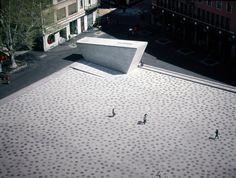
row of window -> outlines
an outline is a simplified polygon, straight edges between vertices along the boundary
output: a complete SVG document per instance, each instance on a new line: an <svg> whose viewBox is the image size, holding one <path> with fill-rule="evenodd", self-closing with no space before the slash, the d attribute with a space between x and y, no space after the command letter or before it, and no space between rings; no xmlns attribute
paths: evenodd
<svg viewBox="0 0 236 178"><path fill-rule="evenodd" d="M56 13L57 13L57 20L62 20L60 19L66 18L67 14L66 16L66 7L62 7L64 8L58 9ZM77 12L77 3L74 3L68 6L68 15L71 15ZM83 3L81 7L80 5L81 9L83 7ZM81 1L82 3L84 2L82 1Z"/></svg>
<svg viewBox="0 0 236 178"><path fill-rule="evenodd" d="M206 4L210 7L217 7L215 8L220 10L223 9L223 2L221 1L217 1L207 0ZM232 13L233 9L233 5L232 2L224 2L225 4L226 12L231 13ZM201 2L204 3L205 3L205 1L199 0L200 4Z"/></svg>
<svg viewBox="0 0 236 178"><path fill-rule="evenodd" d="M215 13L212 13L203 9L199 8L196 8L193 4L189 3L184 3L178 0L160 0L158 5L162 6L173 11L175 11L179 13L184 14L193 18L195 18L218 27L223 28L227 30L229 30L230 23L230 19L228 18Z"/></svg>
<svg viewBox="0 0 236 178"><path fill-rule="evenodd" d="M230 24L230 19L224 16L222 16L218 14L212 13L208 11L206 11L203 9L198 8L197 11L197 16L196 18L200 20L210 24L224 29L229 30Z"/></svg>
<svg viewBox="0 0 236 178"><path fill-rule="evenodd" d="M57 21L61 20L77 12L79 10L77 10L78 8L77 3L72 3L74 4L70 4L68 7L64 7L60 9L56 10L56 15L55 12L53 11L55 10L48 10L44 12L44 17L45 15L44 21L44 25L50 25L54 23L55 21L56 20ZM56 18L57 19L54 19L54 13L56 16ZM67 11L68 8L68 13ZM83 7L82 5L81 7Z"/></svg>
<svg viewBox="0 0 236 178"><path fill-rule="evenodd" d="M223 7L225 7L226 12L228 13L232 13L233 9L233 3L229 1L228 2L224 2L224 6L223 5L223 1L218 1L206 0L208 1L202 0L198 0L198 3L206 3L207 6L208 4L208 6L213 8L214 7L219 10L223 9ZM179 1L181 0L157 0L157 4L160 4L158 5L163 6L167 8L173 8L177 9L182 7L180 6L194 6L195 1L194 3L193 1L192 4L190 0L188 1L191 3L188 3L184 2L186 3Z"/></svg>
<svg viewBox="0 0 236 178"><path fill-rule="evenodd" d="M77 12L78 11L78 7L76 2L72 4L71 4L67 7L65 7L61 8L56 11L56 20L58 21L63 19ZM54 19L52 18L45 18L45 23L43 24L48 25L49 25L53 23L54 21ZM79 0L79 6L81 10L84 6L84 0ZM47 14L47 17L52 16L50 17L54 17L54 13L53 12L49 12L52 14ZM57 0L57 3L67 1L65 0ZM88 4L91 4L91 0L88 0Z"/></svg>

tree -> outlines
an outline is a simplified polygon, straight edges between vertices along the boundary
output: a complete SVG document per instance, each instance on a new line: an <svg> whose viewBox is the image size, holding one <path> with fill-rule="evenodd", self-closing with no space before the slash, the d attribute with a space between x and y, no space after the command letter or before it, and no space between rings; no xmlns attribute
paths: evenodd
<svg viewBox="0 0 236 178"><path fill-rule="evenodd" d="M28 47L29 50L33 47L35 38L37 34L42 33L42 10L46 7L50 6L52 0L1 0L0 13L0 50L9 54L12 63L11 67L14 68L18 67L15 61L15 52L23 46Z"/></svg>

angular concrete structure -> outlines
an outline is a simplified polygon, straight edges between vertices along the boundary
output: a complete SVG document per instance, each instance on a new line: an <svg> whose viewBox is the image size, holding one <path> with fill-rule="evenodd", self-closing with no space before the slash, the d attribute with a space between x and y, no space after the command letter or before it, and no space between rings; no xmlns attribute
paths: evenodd
<svg viewBox="0 0 236 178"><path fill-rule="evenodd" d="M77 41L77 45L81 53L85 59L91 62L119 71L123 73L127 73L136 68L140 62L144 52L147 45L147 42L140 41L120 40L116 39L98 38L89 37L85 37Z"/></svg>

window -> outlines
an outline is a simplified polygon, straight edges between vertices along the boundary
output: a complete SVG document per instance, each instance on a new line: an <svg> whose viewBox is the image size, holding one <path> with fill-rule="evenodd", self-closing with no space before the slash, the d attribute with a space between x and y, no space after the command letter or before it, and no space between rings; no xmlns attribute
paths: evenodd
<svg viewBox="0 0 236 178"><path fill-rule="evenodd" d="M184 4L184 14L187 14L187 4Z"/></svg>
<svg viewBox="0 0 236 178"><path fill-rule="evenodd" d="M183 13L183 10L184 6L183 8L184 4L181 2L180 8L180 12Z"/></svg>
<svg viewBox="0 0 236 178"><path fill-rule="evenodd" d="M69 15L71 15L77 12L77 4L75 3L68 6Z"/></svg>
<svg viewBox="0 0 236 178"><path fill-rule="evenodd" d="M223 28L225 27L225 20L224 16L221 16L221 26L220 24L221 28Z"/></svg>
<svg viewBox="0 0 236 178"><path fill-rule="evenodd" d="M200 16L201 12L201 9L199 7L197 10L197 18L200 19L201 15Z"/></svg>
<svg viewBox="0 0 236 178"><path fill-rule="evenodd" d="M58 9L57 12L57 20L60 20L66 17L66 8L64 7L65 8Z"/></svg>
<svg viewBox="0 0 236 178"><path fill-rule="evenodd" d="M195 6L193 6L192 9L193 17L196 18L196 13Z"/></svg>
<svg viewBox="0 0 236 178"><path fill-rule="evenodd" d="M216 8L218 9L222 9L222 1L216 1Z"/></svg>
<svg viewBox="0 0 236 178"><path fill-rule="evenodd" d="M201 18L204 22L205 20L205 10L202 10L202 16Z"/></svg>
<svg viewBox="0 0 236 178"><path fill-rule="evenodd" d="M211 12L207 11L206 16L206 22L209 23L210 19L210 13Z"/></svg>
<svg viewBox="0 0 236 178"><path fill-rule="evenodd" d="M165 9L167 7L167 3L169 3L165 1L163 2Z"/></svg>
<svg viewBox="0 0 236 178"><path fill-rule="evenodd" d="M220 15L216 14L216 19L215 23L216 21L216 26L219 26L219 16Z"/></svg>
<svg viewBox="0 0 236 178"><path fill-rule="evenodd" d="M177 0L176 3L175 7L176 5L176 11L179 11L179 1Z"/></svg>
<svg viewBox="0 0 236 178"><path fill-rule="evenodd" d="M228 13L232 13L232 11L233 7L232 2L227 2L226 5L226 10Z"/></svg>
<svg viewBox="0 0 236 178"><path fill-rule="evenodd" d="M211 0L207 0L207 4L208 6L212 6L212 1Z"/></svg>
<svg viewBox="0 0 236 178"><path fill-rule="evenodd" d="M83 0L80 0L80 8L83 8Z"/></svg>
<svg viewBox="0 0 236 178"><path fill-rule="evenodd" d="M167 1L167 8L170 9L171 9L170 5L170 1Z"/></svg>
<svg viewBox="0 0 236 178"><path fill-rule="evenodd" d="M193 6L189 6L188 11L188 15L192 17L193 13Z"/></svg>
<svg viewBox="0 0 236 178"><path fill-rule="evenodd" d="M226 30L229 30L230 26L230 19L228 18L226 18L225 27Z"/></svg>
<svg viewBox="0 0 236 178"><path fill-rule="evenodd" d="M215 25L215 14L213 13L211 13L211 24Z"/></svg>

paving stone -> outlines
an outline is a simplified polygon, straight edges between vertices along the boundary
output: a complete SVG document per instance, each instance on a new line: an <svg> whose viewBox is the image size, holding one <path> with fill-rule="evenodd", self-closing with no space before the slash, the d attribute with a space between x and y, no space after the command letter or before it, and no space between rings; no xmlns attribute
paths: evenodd
<svg viewBox="0 0 236 178"><path fill-rule="evenodd" d="M106 77L100 77L69 68L64 73L25 93L1 105L0 110L0 177L111 177L115 178L126 177L136 178L143 177L147 178L155 177L159 174L164 177L236 177L236 129L236 94L215 88L157 73L141 69L135 70L128 75L117 75ZM143 119L144 113L147 113L147 123L143 125L137 125L138 121ZM219 139L212 140L208 137L214 137L215 129L219 129ZM116 114L113 118L107 117L111 112L114 107Z"/></svg>

